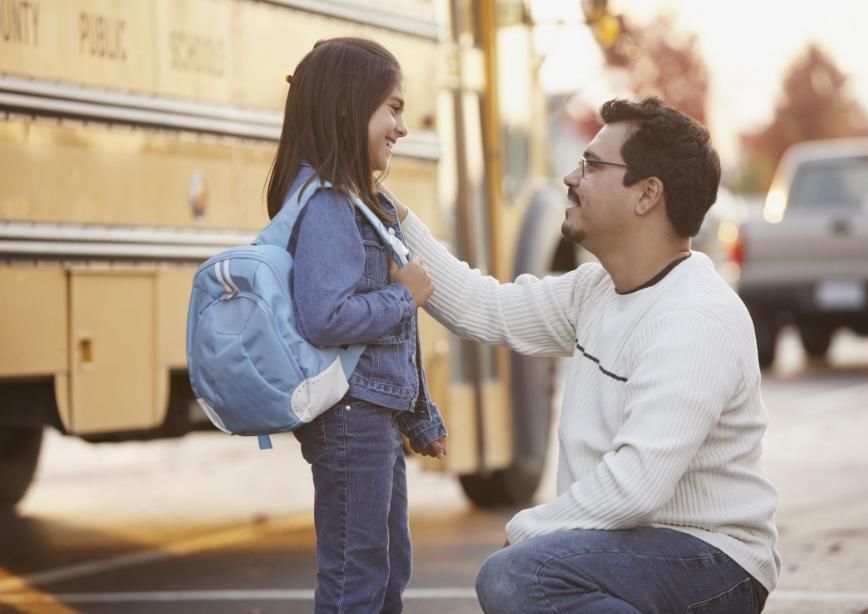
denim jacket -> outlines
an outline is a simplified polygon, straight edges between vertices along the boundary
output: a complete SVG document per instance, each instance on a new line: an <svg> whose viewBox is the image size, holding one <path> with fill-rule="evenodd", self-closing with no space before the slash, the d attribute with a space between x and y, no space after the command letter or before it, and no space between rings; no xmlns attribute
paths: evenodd
<svg viewBox="0 0 868 614"><path fill-rule="evenodd" d="M296 222L288 248L294 259L291 289L299 333L313 345L346 345L365 342L367 347L349 381L348 396L400 412L397 420L402 433L422 447L445 435L446 431L438 410L430 399L421 359L416 308L409 290L401 284L389 282L388 268L391 254L370 223L344 195L332 190L320 190L310 199ZM379 200L395 221L383 224L403 240L394 205L380 193ZM315 171L309 166L303 164L288 193L293 194Z"/></svg>

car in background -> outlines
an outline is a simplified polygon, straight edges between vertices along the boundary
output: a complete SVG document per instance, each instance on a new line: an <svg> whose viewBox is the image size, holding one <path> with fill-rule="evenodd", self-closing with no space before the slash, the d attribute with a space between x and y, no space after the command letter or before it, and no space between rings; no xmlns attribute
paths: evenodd
<svg viewBox="0 0 868 614"><path fill-rule="evenodd" d="M706 254L712 261L717 269L727 281L732 282L730 273L729 248L737 232L738 225L746 216L751 203L743 195L735 194L726 187L720 186L715 202L705 216L699 231L691 240L691 249Z"/></svg>
<svg viewBox="0 0 868 614"><path fill-rule="evenodd" d="M814 141L793 145L783 156L778 166L760 218L744 220L727 246L731 261L739 268L735 287L749 310L755 326L760 366L767 367L773 364L778 333L783 325L792 324L797 328L807 355L815 359L824 359L836 329L847 327L860 334L868 335L868 142L867 138Z"/></svg>

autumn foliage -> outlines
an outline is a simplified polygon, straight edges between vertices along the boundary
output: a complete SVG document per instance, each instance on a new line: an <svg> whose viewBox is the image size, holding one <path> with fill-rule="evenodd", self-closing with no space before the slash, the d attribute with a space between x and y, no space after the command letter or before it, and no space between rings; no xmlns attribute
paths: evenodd
<svg viewBox="0 0 868 614"><path fill-rule="evenodd" d="M827 54L815 44L811 44L793 63L785 75L773 118L767 126L755 132L742 135L741 142L745 157L737 190L749 192L764 192L770 184L774 170L783 152L791 145L802 141L829 138L868 135L868 118L865 111L847 90L847 77Z"/></svg>
<svg viewBox="0 0 868 614"><path fill-rule="evenodd" d="M631 35L640 51L635 60L628 68L631 88L638 96L656 95L668 104L691 116L702 123L706 123L706 108L709 86L709 73L705 62L698 48L698 40L696 34L677 31L672 16L660 15L648 25L631 29Z"/></svg>
<svg viewBox="0 0 868 614"><path fill-rule="evenodd" d="M676 29L672 15L660 15L646 26L629 23L621 16L617 16L622 30L618 44L608 49L602 49L605 61L610 68L610 76L631 91L634 97L657 96L666 103L688 114L702 123L706 123L706 108L710 80L708 68L699 50L697 35ZM593 135L600 125L593 110L588 109L585 114L572 117L574 124L580 133Z"/></svg>

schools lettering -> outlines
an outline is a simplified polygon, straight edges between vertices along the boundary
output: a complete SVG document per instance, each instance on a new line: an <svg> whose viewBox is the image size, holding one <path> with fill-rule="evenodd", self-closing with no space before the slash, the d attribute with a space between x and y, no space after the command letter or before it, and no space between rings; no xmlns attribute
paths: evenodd
<svg viewBox="0 0 868 614"><path fill-rule="evenodd" d="M170 33L170 43L171 65L173 69L178 70L202 73L218 76L223 75L225 70L224 45L222 40L190 33L173 29Z"/></svg>

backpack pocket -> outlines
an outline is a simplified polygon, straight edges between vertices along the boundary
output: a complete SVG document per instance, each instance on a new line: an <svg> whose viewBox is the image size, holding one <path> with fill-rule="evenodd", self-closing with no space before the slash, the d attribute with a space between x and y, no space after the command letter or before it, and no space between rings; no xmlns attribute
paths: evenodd
<svg viewBox="0 0 868 614"><path fill-rule="evenodd" d="M208 390L196 391L197 395L206 399L218 414L229 431L239 434L254 434L292 430L300 421L288 411L293 390L304 380L304 376L277 328L270 308L256 295L241 293L231 299L214 301L202 314L193 339L192 370L200 366L201 376L196 378Z"/></svg>

